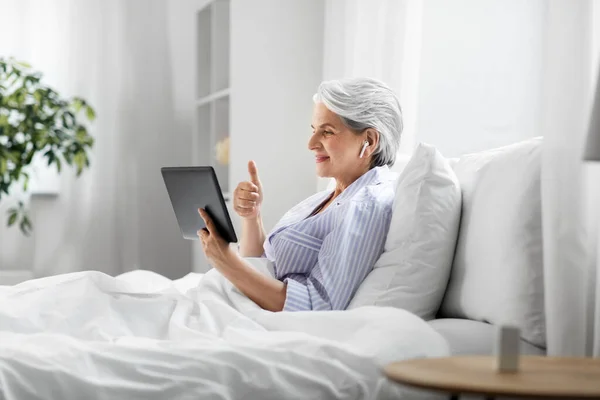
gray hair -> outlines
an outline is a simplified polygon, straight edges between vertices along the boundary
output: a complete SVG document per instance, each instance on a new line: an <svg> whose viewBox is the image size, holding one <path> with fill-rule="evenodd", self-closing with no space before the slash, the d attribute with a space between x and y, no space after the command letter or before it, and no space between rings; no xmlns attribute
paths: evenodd
<svg viewBox="0 0 600 400"><path fill-rule="evenodd" d="M316 93L313 97L314 103L321 102L331 111L338 115L347 127L357 133L369 128L375 129L379 134L379 143L373 154L371 167L387 165L391 167L394 163L399 149L401 133L403 129L402 112L398 97L387 85L380 81L372 78L349 78L345 79L325 81L320 84Z"/></svg>

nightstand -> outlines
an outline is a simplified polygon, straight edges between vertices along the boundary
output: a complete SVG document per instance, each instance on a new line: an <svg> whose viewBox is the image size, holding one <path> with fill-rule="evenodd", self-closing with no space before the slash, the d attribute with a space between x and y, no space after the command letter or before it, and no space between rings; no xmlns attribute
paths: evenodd
<svg viewBox="0 0 600 400"><path fill-rule="evenodd" d="M400 384L449 393L451 399L458 399L461 394L469 394L482 395L492 399L496 396L509 396L552 399L600 399L600 358L571 358L536 356L521 356L517 373L500 373L496 371L495 356L456 356L440 358L414 359L389 364L384 370L388 378Z"/></svg>

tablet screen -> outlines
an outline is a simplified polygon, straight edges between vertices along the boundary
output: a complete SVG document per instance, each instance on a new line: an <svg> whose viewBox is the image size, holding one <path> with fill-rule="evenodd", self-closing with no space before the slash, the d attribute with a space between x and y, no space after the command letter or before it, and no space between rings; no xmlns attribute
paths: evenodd
<svg viewBox="0 0 600 400"><path fill-rule="evenodd" d="M199 240L197 232L206 227L198 212L198 208L204 208L212 218L221 236L229 243L238 241L214 169L209 166L199 166L197 167L162 167L161 171L172 206L183 237L189 240Z"/></svg>

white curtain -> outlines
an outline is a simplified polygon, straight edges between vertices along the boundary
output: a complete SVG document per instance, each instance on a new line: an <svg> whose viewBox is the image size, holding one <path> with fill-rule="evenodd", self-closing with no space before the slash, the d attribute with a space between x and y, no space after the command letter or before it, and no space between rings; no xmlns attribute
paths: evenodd
<svg viewBox="0 0 600 400"><path fill-rule="evenodd" d="M408 158L412 151L416 129L421 40L422 0L327 0L325 7L324 57L323 74L324 80L351 77L367 76L379 79L385 82L399 95L403 113L404 130L401 141L400 155L397 168L401 168L403 164ZM320 180L318 186L320 190L328 183L324 180Z"/></svg>
<svg viewBox="0 0 600 400"><path fill-rule="evenodd" d="M13 246L26 241L30 253L4 262L0 269L32 269L34 277L81 270L93 269L115 274L136 268L151 269L171 277L177 277L189 272L191 264L189 244L181 240L160 175L160 166L187 162L176 158L180 152L172 135L173 116L165 0L0 0L0 54L29 62L36 69L44 73L47 82L65 96L82 96L96 108L97 118L90 132L97 140L91 154L91 168L76 180L71 170L61 174L59 194L55 197L32 197L31 208L35 230L31 239L22 238L15 230L6 231L4 217L0 222L0 237L11 237Z"/></svg>
<svg viewBox="0 0 600 400"><path fill-rule="evenodd" d="M573 1L551 0L546 3L545 68L543 78L543 119L541 125L544 136L544 148L542 164L542 206L544 245L544 266L547 342L548 355L577 356L600 356L600 261L598 257L598 229L600 225L600 166L583 162L582 156L598 68L597 56L600 49L597 38L598 22L592 9L599 6L588 0Z"/></svg>

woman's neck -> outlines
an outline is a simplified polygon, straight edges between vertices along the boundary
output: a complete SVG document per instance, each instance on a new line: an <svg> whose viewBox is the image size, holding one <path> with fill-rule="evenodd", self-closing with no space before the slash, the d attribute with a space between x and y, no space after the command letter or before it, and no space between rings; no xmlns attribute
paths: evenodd
<svg viewBox="0 0 600 400"><path fill-rule="evenodd" d="M368 169L357 175L356 174L351 176L340 178L336 178L336 185L333 196L332 197L334 198L340 195L342 192L359 178L370 170L371 169Z"/></svg>

